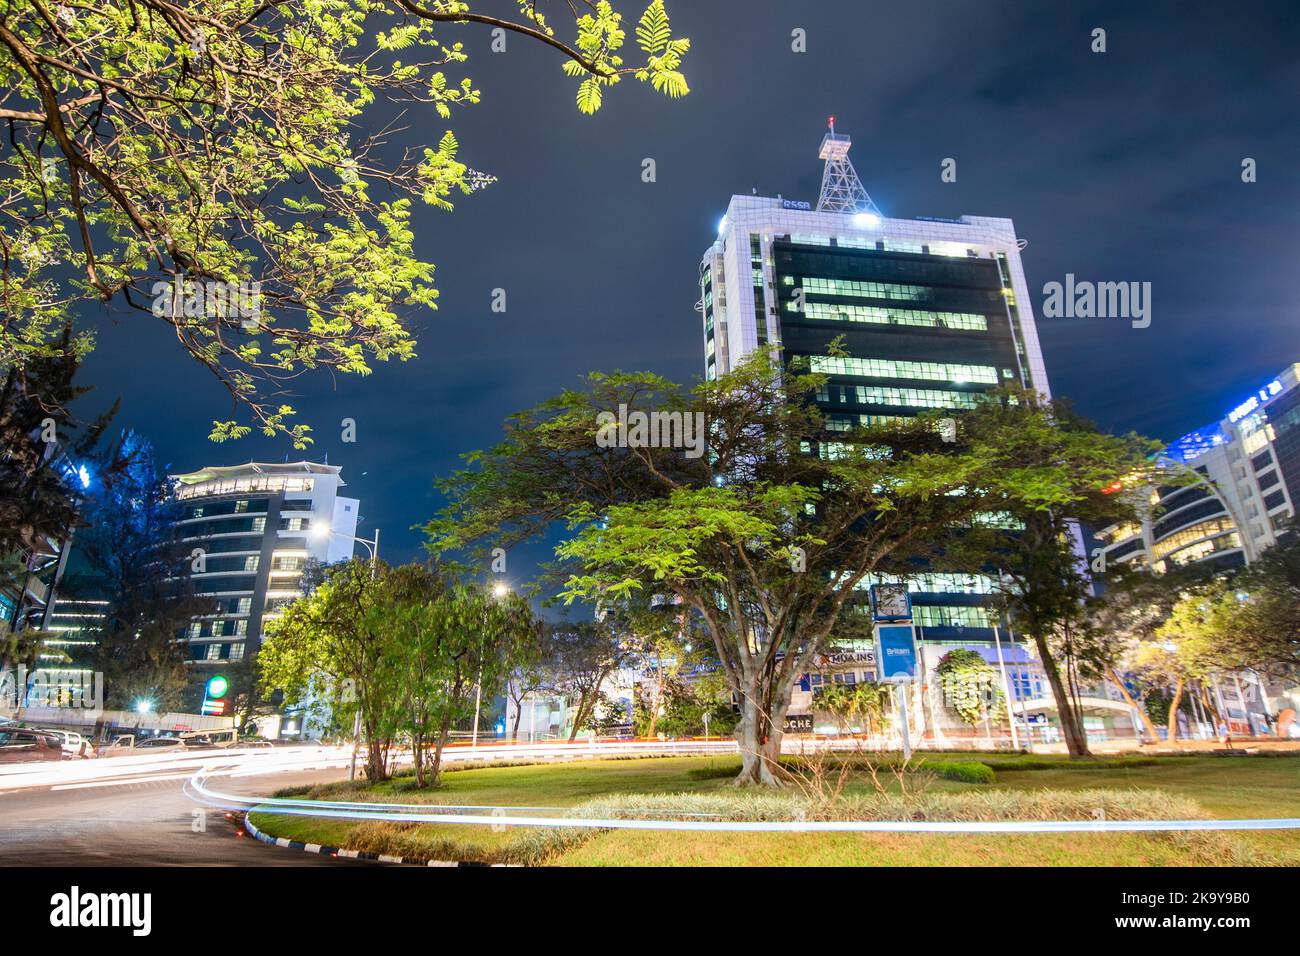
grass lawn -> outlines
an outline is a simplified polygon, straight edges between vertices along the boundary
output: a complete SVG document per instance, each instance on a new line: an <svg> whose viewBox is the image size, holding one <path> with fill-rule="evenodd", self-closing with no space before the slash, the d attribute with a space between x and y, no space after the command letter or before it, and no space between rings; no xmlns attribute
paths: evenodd
<svg viewBox="0 0 1300 956"><path fill-rule="evenodd" d="M258 827L278 837L419 858L544 863L551 865L1128 865L1140 866L1237 864L1300 865L1300 831L1248 832L1237 834L1052 834L1032 835L756 834L650 831L588 831L341 821L258 813L253 818ZM931 770L943 762L978 760L995 769L993 784L975 784L931 777L924 788L927 798L948 793L1013 794L1018 791L1152 791L1196 802L1205 817L1300 817L1300 757L1221 757L1205 756L1109 759L1082 766L1061 758L963 754L925 758ZM405 778L377 786L344 783L312 788L308 797L410 803L572 808L592 800L626 794L694 794L727 798L734 793L725 772L739 761L725 756L573 761L575 762L451 771L437 790L417 792ZM873 791L858 781L845 792L865 798Z"/></svg>

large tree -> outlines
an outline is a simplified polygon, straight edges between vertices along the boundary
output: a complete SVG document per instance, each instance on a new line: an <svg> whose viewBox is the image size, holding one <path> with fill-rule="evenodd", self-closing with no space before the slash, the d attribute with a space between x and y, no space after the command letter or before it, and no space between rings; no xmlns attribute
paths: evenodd
<svg viewBox="0 0 1300 956"><path fill-rule="evenodd" d="M556 622L548 626L547 654L548 688L565 698L571 713L570 741L576 739L578 733L591 723L605 681L626 660L627 652L619 633L607 619L576 622Z"/></svg>
<svg viewBox="0 0 1300 956"><path fill-rule="evenodd" d="M443 485L452 503L428 528L434 550L509 544L566 521L570 532L556 552L573 567L564 596L607 605L635 592L665 592L701 616L742 714L736 731L743 760L738 782L777 783L781 730L794 683L831 639L846 607L871 572L896 572L908 556L934 549L986 514L1007 510L1010 503L1033 510L1067 509L1129 468L1133 455L1129 442L1088 432L1085 442L1056 424L1051 406L1026 391L997 394L955 418L955 433L933 414L829 435L810 399L826 377L807 374L796 364L781 370L757 352L734 372L686 392L652 374L594 375L585 391L571 390L510 420L502 444L472 456L472 465ZM657 442L642 432L612 433L610 420L622 407L627 412L658 413L653 421L698 427L709 439L705 454L684 438L684 428Z"/></svg>
<svg viewBox="0 0 1300 956"><path fill-rule="evenodd" d="M1159 739L1147 701L1143 697L1143 690L1152 686L1150 681L1140 680L1136 699L1126 675L1139 676L1137 665L1140 658L1150 667L1158 660L1145 647L1160 642L1157 633L1169 618L1176 604L1190 589L1204 586L1214 572L1204 564L1176 566L1164 574L1156 574L1143 567L1128 564L1106 569L1103 592L1087 600L1085 650L1089 666L1112 684L1138 713L1148 739L1153 742ZM1155 667L1155 671L1167 672L1167 668Z"/></svg>
<svg viewBox="0 0 1300 956"><path fill-rule="evenodd" d="M262 688L267 693L282 691L288 705L315 700L330 702L336 716L348 721L360 712L361 729L366 747L365 773L371 781L386 779L389 773L388 753L392 740L394 687L386 680L384 655L387 642L384 616L378 613L391 568L382 562L373 567L368 562L355 558L324 568L322 580L308 594L290 604L281 618L268 623L268 637L259 651Z"/></svg>
<svg viewBox="0 0 1300 956"><path fill-rule="evenodd" d="M477 699L492 700L511 673L527 666L535 654L541 625L522 596L512 593L499 595L483 585L456 580L444 571L418 565L406 565L397 569L387 582L378 613L387 640L380 670L394 692L395 729L411 739L417 786L435 785L438 781L443 753L453 729L473 714Z"/></svg>
<svg viewBox="0 0 1300 956"><path fill-rule="evenodd" d="M0 559L18 550L30 550L45 539L64 544L80 522L81 497L85 490L78 467L89 463L116 407L92 422L81 421L73 414L73 404L91 389L74 383L80 364L79 352L70 329L65 329L52 353L33 356L21 365L0 363L0 498ZM117 476L125 463L111 455L101 458L95 474L101 484Z"/></svg>
<svg viewBox="0 0 1300 956"><path fill-rule="evenodd" d="M1026 414L1013 405L998 412L1016 447L1007 449L1025 493L1008 495L1000 511L974 523L949 552L948 559L967 570L989 572L996 580L1001 608L1008 616L1014 632L1031 640L1053 696L1065 743L1072 757L1089 754L1080 705L1081 682L1103 674L1092 670L1095 655L1086 602L1093 588L1079 524L1098 526L1135 519L1143 505L1140 496L1120 492L1126 487L1145 487L1156 469L1153 460L1160 444L1131 434L1119 438L1102 433L1064 402L1043 402L1036 396L1026 396L1027 405L1039 412ZM1063 468L1078 470L1066 503L1049 505L1033 493L1037 475ZM1013 432L1018 419L1022 432Z"/></svg>
<svg viewBox="0 0 1300 956"><path fill-rule="evenodd" d="M389 777L389 752L394 739L404 735L412 740L420 785L437 781L443 749L453 728L472 712L476 686L491 699L512 669L523 663L535 643L537 625L524 599L514 595L498 597L481 586L461 581L446 569L410 564L393 568L381 562L373 569L359 558L324 568L323 579L312 591L289 606L282 618L269 627L270 635L259 654L264 690L281 690L290 704L314 698L332 702L336 717L349 720L358 713L366 752L365 774L373 782Z"/></svg>
<svg viewBox="0 0 1300 956"><path fill-rule="evenodd" d="M1219 670L1254 669L1282 680L1293 679L1300 670L1300 534L1290 527L1274 545L1263 551L1253 564L1230 580L1222 580L1207 593L1186 595L1174 609L1174 614L1183 630L1193 631L1214 648Z"/></svg>
<svg viewBox="0 0 1300 956"><path fill-rule="evenodd" d="M680 68L690 41L673 37L662 0L645 5L635 28L636 60L626 63L626 24L611 0L559 3L519 0L514 16L488 12L478 0L92 0L67 4L45 0L10 0L0 12L0 116L7 148L0 153L0 371L49 350L49 330L66 316L70 300L89 296L168 324L183 350L218 378L255 424L269 434L288 433L301 448L310 432L281 400L286 380L312 368L367 375L373 362L414 356L409 308L435 306L434 265L416 255L412 201L443 208L493 179L466 166L453 131L413 133L481 99L472 79L460 73L470 38L500 50L505 41L542 43L559 53L564 71L578 81L577 107L588 114L599 108L605 91L626 77L644 81L669 97L689 92ZM237 437L250 428L239 417L212 423L214 439ZM554 28L546 6L571 22L565 39ZM391 103L421 111L412 118Z"/></svg>

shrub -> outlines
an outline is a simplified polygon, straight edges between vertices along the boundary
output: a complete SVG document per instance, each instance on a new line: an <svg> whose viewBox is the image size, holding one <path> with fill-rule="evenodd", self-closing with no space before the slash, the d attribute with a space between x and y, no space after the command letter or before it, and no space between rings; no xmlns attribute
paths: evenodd
<svg viewBox="0 0 1300 956"><path fill-rule="evenodd" d="M994 782L995 776L994 770L987 764L973 761L963 761L959 762L942 762L926 765L926 768L932 771L942 779L965 783L978 784L990 784Z"/></svg>

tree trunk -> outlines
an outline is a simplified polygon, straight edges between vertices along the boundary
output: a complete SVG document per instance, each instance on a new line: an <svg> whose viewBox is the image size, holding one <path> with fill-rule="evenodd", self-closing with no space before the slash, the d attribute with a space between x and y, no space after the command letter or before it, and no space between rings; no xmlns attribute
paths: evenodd
<svg viewBox="0 0 1300 956"><path fill-rule="evenodd" d="M423 788L424 784L423 763L423 759L421 741L421 736L418 732L413 734L412 739L412 754L417 788Z"/></svg>
<svg viewBox="0 0 1300 956"><path fill-rule="evenodd" d="M587 699L587 695L583 694L579 696L577 708L575 712L570 735L568 739L570 743L575 741L582 723L586 722Z"/></svg>
<svg viewBox="0 0 1300 956"><path fill-rule="evenodd" d="M1170 706L1167 725L1168 729L1167 736L1168 741L1172 743L1177 739L1178 729L1178 711L1183 694L1184 686L1184 680L1179 678L1176 685L1173 699Z"/></svg>
<svg viewBox="0 0 1300 956"><path fill-rule="evenodd" d="M449 738L451 719L450 710L444 712L440 725L438 737L435 747L433 760L431 765L430 778L430 785L436 785L438 782L442 757L444 748Z"/></svg>
<svg viewBox="0 0 1300 956"><path fill-rule="evenodd" d="M741 719L735 730L742 761L741 773L733 781L735 785L748 785L779 786L781 782L779 762L782 735L781 728L789 702L775 704L771 711L765 711L759 702L769 697L758 687L749 688L749 693L741 695Z"/></svg>
<svg viewBox="0 0 1300 956"><path fill-rule="evenodd" d="M1120 692L1127 703L1138 711L1145 731L1152 743L1158 742L1159 738L1154 723L1145 707L1140 707L1134 699L1113 667L1107 666L1106 671L1107 676Z"/></svg>
<svg viewBox="0 0 1300 956"><path fill-rule="evenodd" d="M1034 640L1057 707L1068 751L1071 757L1090 756L1086 737L1072 703L1062 681L1058 667L1047 645L1046 639L1039 635L1034 635Z"/></svg>
<svg viewBox="0 0 1300 956"><path fill-rule="evenodd" d="M378 734L378 726L376 722L367 720L370 710L362 701L362 729L365 739L367 757L365 771L366 778L373 783L387 779L387 772L386 749Z"/></svg>
<svg viewBox="0 0 1300 956"><path fill-rule="evenodd" d="M517 742L522 715L522 701L515 701L516 708L516 712L514 716L511 739Z"/></svg>
<svg viewBox="0 0 1300 956"><path fill-rule="evenodd" d="M650 709L650 717L647 736L652 738L655 736L659 709L662 691L662 679L659 664L656 668L657 679Z"/></svg>

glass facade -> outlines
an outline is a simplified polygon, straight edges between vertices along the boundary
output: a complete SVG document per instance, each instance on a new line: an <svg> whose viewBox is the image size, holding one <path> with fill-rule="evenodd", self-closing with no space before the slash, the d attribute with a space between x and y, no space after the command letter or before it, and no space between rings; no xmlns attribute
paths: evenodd
<svg viewBox="0 0 1300 956"><path fill-rule="evenodd" d="M881 242L846 244L838 240L779 235L771 238L775 301L766 303L779 318L784 360L806 359L811 370L829 376L816 398L831 431L844 431L863 425L909 417L924 409L973 408L979 394L1002 384L1023 381L1021 360L1009 309L1009 286L1002 265L991 257L932 250L927 243ZM918 635L922 640L992 642L995 617L987 605L991 585L986 579L936 572L909 580ZM847 356L828 355L831 341L839 338Z"/></svg>

